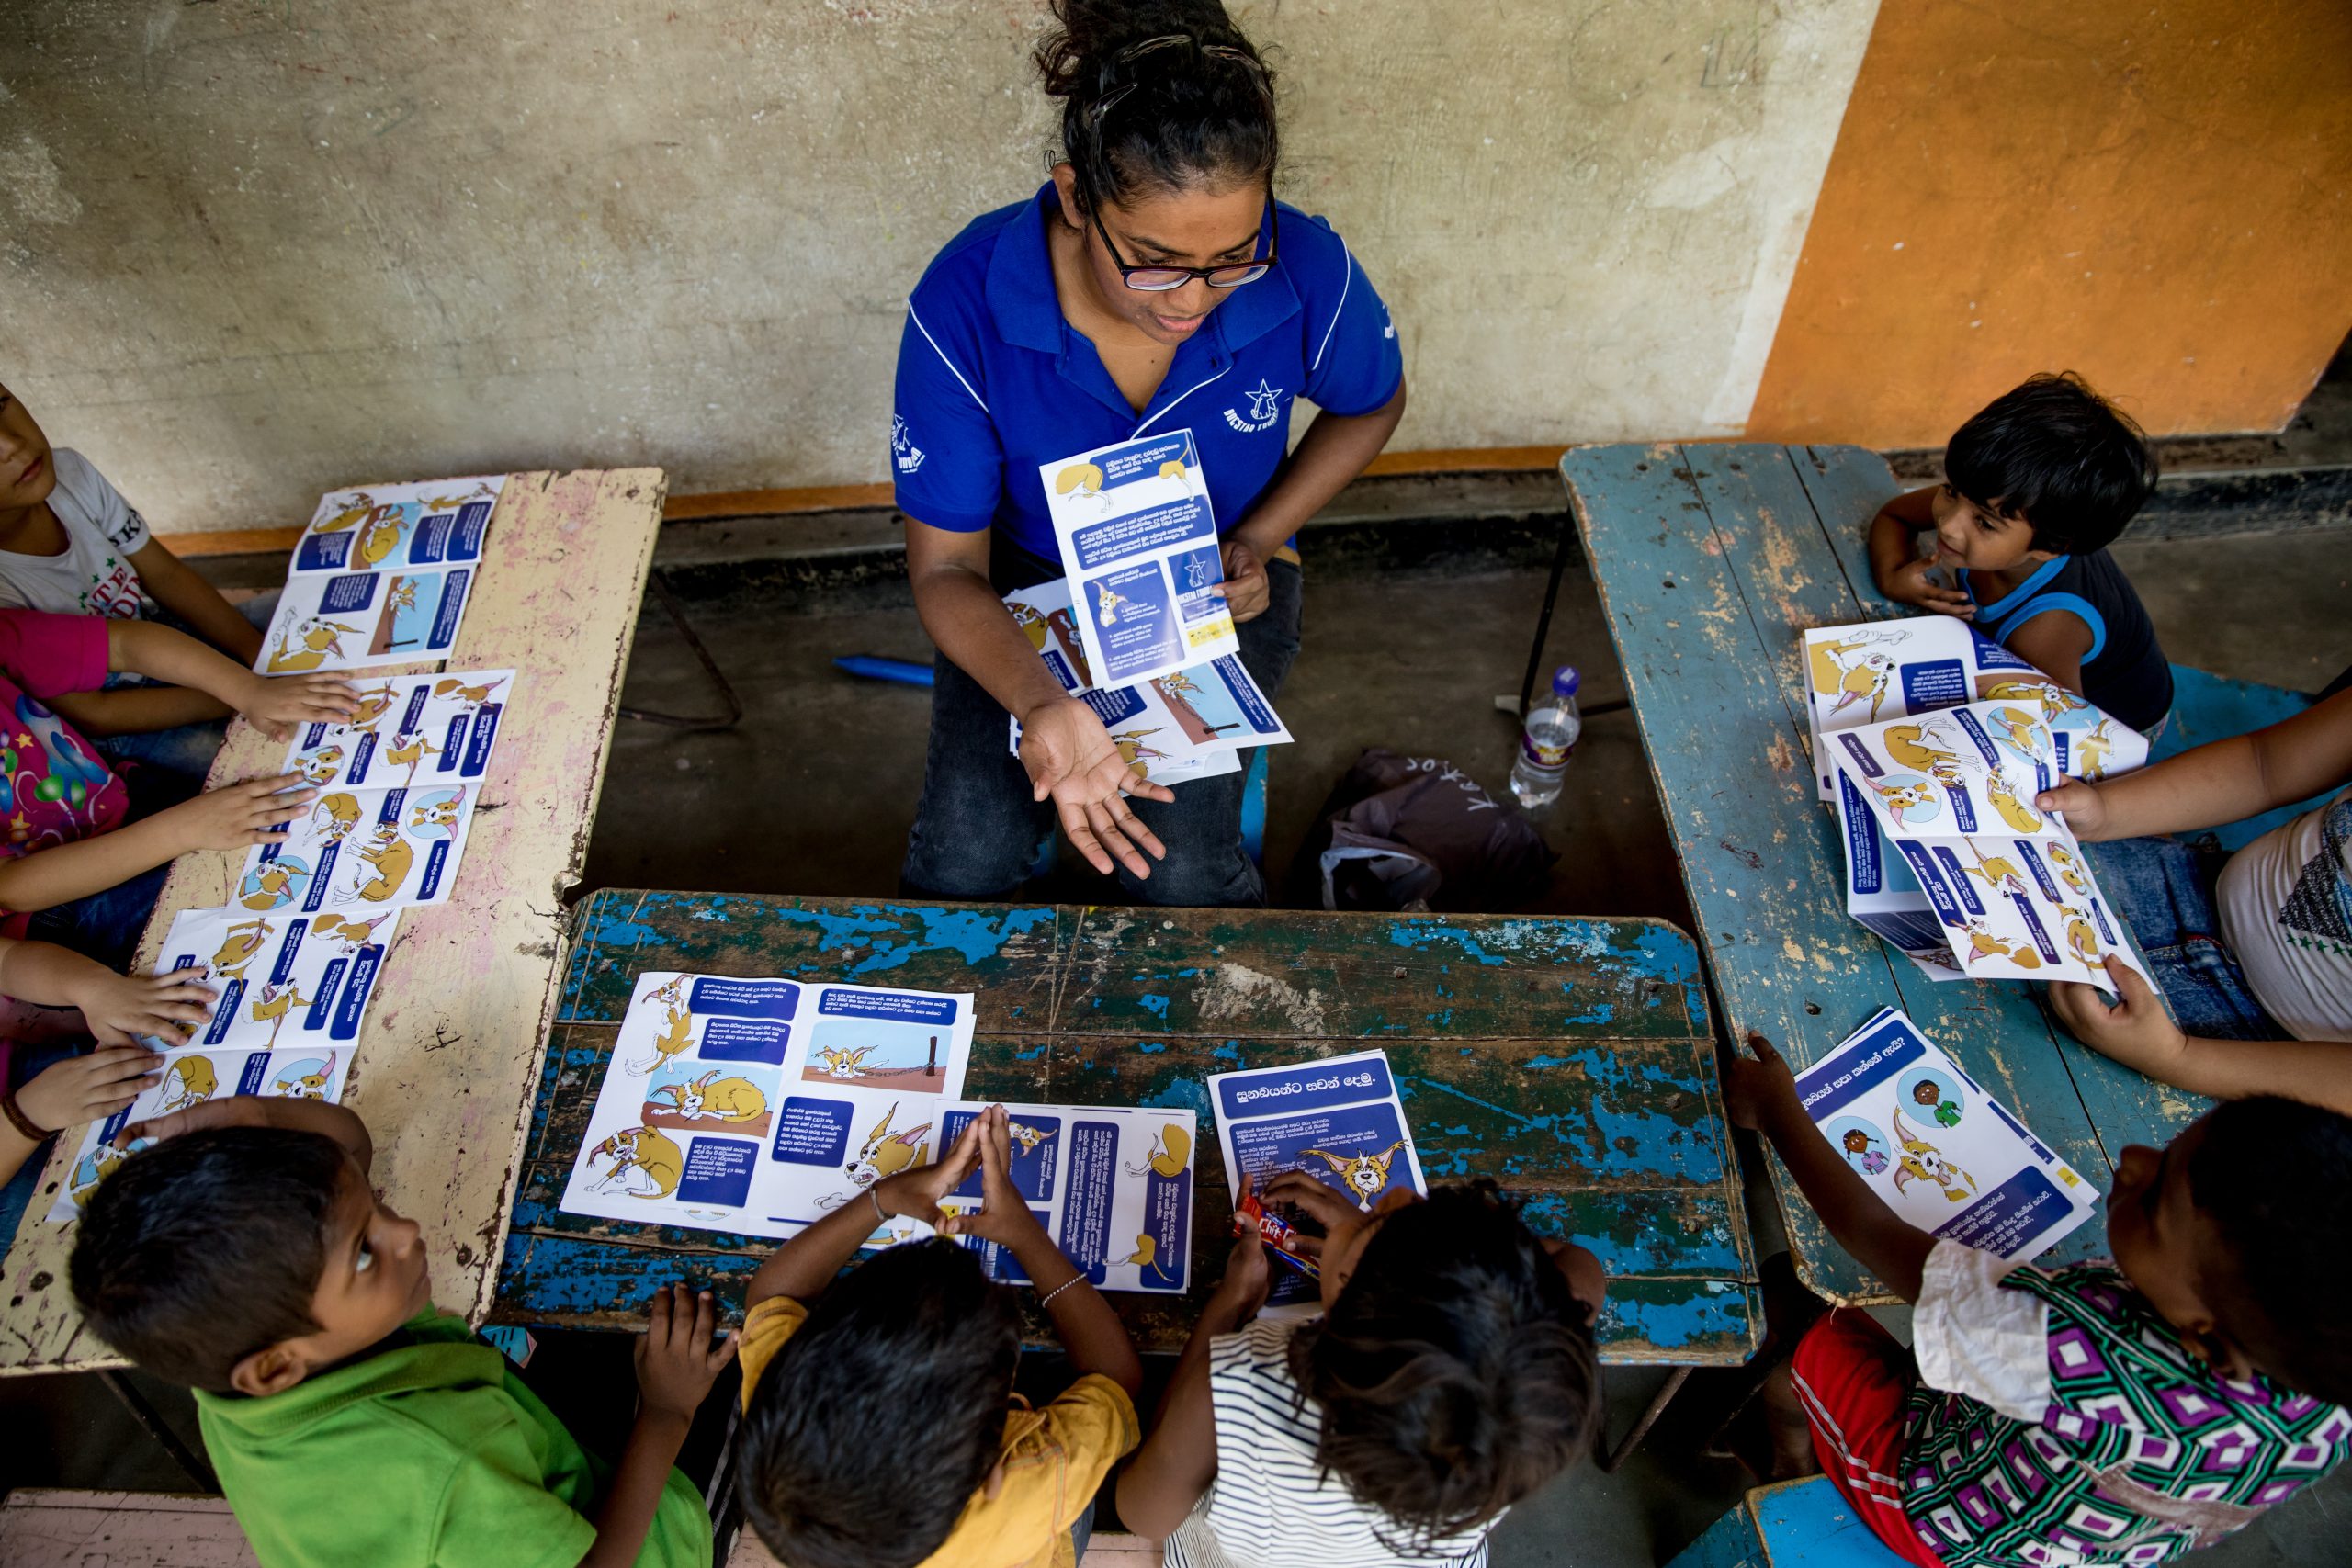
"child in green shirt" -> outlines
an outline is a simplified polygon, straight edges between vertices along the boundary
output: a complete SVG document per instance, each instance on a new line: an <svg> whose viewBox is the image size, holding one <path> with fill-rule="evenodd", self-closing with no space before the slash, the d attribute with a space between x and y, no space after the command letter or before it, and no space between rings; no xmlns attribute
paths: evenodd
<svg viewBox="0 0 2352 1568"><path fill-rule="evenodd" d="M676 1286L654 1297L650 1332L637 1352L641 1408L616 1468L586 1454L500 1353L476 1339L459 1317L435 1312L419 1225L376 1201L368 1179L372 1144L359 1118L340 1105L236 1096L130 1127L127 1135L159 1141L124 1162L90 1198L69 1267L74 1297L92 1329L149 1372L195 1388L202 1435L225 1495L264 1568L366 1564L372 1568L666 1568L712 1562L712 1525L695 1488L673 1466L698 1405L734 1351L732 1337L714 1346L715 1303Z"/></svg>

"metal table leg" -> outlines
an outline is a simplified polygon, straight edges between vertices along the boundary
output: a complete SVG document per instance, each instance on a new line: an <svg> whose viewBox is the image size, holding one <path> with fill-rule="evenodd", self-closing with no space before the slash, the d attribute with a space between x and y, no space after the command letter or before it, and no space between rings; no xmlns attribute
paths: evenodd
<svg viewBox="0 0 2352 1568"><path fill-rule="evenodd" d="M683 609L669 588L662 573L657 570L649 574L648 586L707 674L726 710L723 716L700 717L622 706L616 710L620 717L673 727L692 733L731 729L738 725L744 710L738 695L690 624Z"/></svg>

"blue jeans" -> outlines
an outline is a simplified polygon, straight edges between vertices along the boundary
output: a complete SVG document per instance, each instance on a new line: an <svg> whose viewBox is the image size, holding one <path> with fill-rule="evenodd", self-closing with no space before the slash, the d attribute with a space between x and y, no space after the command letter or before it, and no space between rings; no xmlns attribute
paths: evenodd
<svg viewBox="0 0 2352 1568"><path fill-rule="evenodd" d="M933 711L922 794L901 875L901 891L908 897L987 902L1012 896L1028 876L1041 840L1058 818L1052 802L1035 803L1026 770L1009 750L1007 710L943 653L935 659ZM1142 879L1120 866L1116 877L1132 902L1173 907L1260 907L1265 903L1265 880L1242 846L1240 815L1250 752L1242 752L1242 771L1178 784L1173 802L1132 799L1135 816L1160 840L1169 853ZM1240 659L1270 700L1277 696L1300 645L1302 573L1287 560L1269 562L1270 604L1261 615L1239 626ZM1001 591L1027 584L1006 581L1000 568Z"/></svg>
<svg viewBox="0 0 2352 1568"><path fill-rule="evenodd" d="M2090 845L2098 881L2141 943L2150 974L2186 1033L2209 1038L2274 1041L2287 1036L2254 995L2234 955L2222 941L2212 891L2227 855L2209 840L2199 842L2169 837L2151 837Z"/></svg>

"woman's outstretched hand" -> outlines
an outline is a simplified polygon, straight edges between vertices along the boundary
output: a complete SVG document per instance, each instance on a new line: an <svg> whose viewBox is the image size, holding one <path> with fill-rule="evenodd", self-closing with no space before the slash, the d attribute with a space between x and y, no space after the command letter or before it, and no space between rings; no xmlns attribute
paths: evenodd
<svg viewBox="0 0 2352 1568"><path fill-rule="evenodd" d="M1066 695L1046 701L1022 716L1021 759L1033 784L1035 800L1054 800L1065 835L1099 873L1112 874L1114 861L1138 878L1149 876L1149 859L1165 859L1165 846L1131 812L1125 795L1171 802L1172 791L1145 780L1131 768L1092 709L1078 698Z"/></svg>

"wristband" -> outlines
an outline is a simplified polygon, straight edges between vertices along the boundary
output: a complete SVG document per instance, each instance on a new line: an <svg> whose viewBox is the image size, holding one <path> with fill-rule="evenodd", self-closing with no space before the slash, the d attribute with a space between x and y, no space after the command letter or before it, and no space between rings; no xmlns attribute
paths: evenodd
<svg viewBox="0 0 2352 1568"><path fill-rule="evenodd" d="M1085 1278L1084 1273L1080 1273L1040 1297L1037 1304L1042 1308L1048 1306L1053 1300L1064 1292L1083 1281Z"/></svg>
<svg viewBox="0 0 2352 1568"><path fill-rule="evenodd" d="M889 1218L879 1201L877 1189L869 1186L866 1190L877 1217L877 1223L887 1227Z"/></svg>
<svg viewBox="0 0 2352 1568"><path fill-rule="evenodd" d="M22 1135L37 1144L45 1141L58 1130L44 1130L33 1123L18 1104L14 1091L0 1087L0 1114L5 1114L6 1121Z"/></svg>

